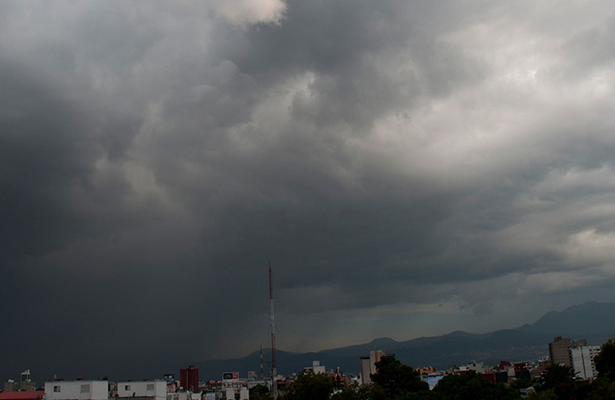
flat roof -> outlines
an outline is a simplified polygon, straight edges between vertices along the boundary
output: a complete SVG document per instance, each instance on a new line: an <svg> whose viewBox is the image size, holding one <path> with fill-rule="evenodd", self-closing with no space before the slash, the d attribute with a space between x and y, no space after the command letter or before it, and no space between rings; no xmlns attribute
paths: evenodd
<svg viewBox="0 0 615 400"><path fill-rule="evenodd" d="M41 399L45 392L40 390L38 391L0 391L0 400L32 400Z"/></svg>

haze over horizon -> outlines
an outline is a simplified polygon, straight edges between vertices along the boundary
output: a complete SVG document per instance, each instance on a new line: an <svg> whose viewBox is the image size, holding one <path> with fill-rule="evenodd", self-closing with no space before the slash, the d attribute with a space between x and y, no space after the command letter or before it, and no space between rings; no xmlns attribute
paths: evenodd
<svg viewBox="0 0 615 400"><path fill-rule="evenodd" d="M0 379L14 377L27 367L62 374L79 369L103 376L113 368L140 376L138 370L158 371L199 360L240 356L268 344L268 261L272 262L278 307L278 347L288 351L320 350L387 336L399 341L455 331L484 332L521 326L549 312L589 301L615 302L615 95L615 4L608 1L514 2L474 0L430 2L416 1L181 0L177 1L8 1L0 2L0 289L0 355Z"/></svg>

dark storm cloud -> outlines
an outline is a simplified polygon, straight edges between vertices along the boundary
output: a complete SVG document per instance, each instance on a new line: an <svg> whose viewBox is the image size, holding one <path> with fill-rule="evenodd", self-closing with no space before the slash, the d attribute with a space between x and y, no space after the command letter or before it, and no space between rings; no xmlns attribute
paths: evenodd
<svg viewBox="0 0 615 400"><path fill-rule="evenodd" d="M3 335L4 343L28 342L26 354L11 346L7 368L36 368L47 373L119 374L123 377L153 377L179 365L215 356L239 355L262 345L263 301L267 296L267 261L274 263L276 288L301 339L282 341L291 350L353 343L375 337L441 333L441 329L492 329L509 322L537 298L545 298L544 307L557 308L557 301L582 299L588 288L602 295L612 281L612 158L612 57L600 50L608 48L613 14L606 3L596 2L581 11L559 10L556 17L533 3L517 6L478 2L311 2L265 3L237 1L237 14L218 3L31 3L4 5L0 51L0 180L3 187L0 242L4 283L2 313L14 323ZM409 334L406 323L421 314L423 323ZM59 361L51 365L40 362L40 355Z"/></svg>
<svg viewBox="0 0 615 400"><path fill-rule="evenodd" d="M189 158L191 168L216 163L216 168L204 169L199 187L179 185L179 192L197 190L201 215L216 214L216 220L222 222L211 232L217 251L233 252L240 248L249 255L261 249L279 259L288 253L299 271L295 280L303 285L325 278L343 280L344 274L366 263L393 248L395 254L413 242L419 253L436 252L434 245L417 246L426 241L424 233L442 211L419 206L426 203L441 204L439 200L425 199L393 199L387 205L388 192L397 190L398 182L386 182L375 172L357 178L364 187L359 193L343 188L331 171L337 169L353 171L357 156L346 145L347 131L339 132L339 126L346 124L359 131L368 130L373 120L395 106L405 109L414 97L432 91L439 93L458 75L462 84L475 74L462 71L468 62L460 58L458 74L445 74L446 79L429 78L429 62L436 58L455 58L458 52L446 44L422 43L415 35L412 18L395 18L396 15L408 15L391 5L372 5L384 10L372 10L367 6L357 8L345 3L335 4L323 19L321 6L291 3L282 26L258 26L247 31L233 31L216 44L216 54L225 61L219 64L243 73L232 80L236 86L260 91L262 97L272 96L267 85L282 85L302 74L313 73L315 78L308 85L310 95L295 94L290 105L291 122L270 136L256 127L238 132L246 137L235 143L221 130L227 123L215 119L224 116L225 100L237 92L222 87L227 80L221 79L192 88L190 93L207 90L212 96L191 103L186 91L178 91L177 96L188 102L170 101L175 108L178 103L182 111L163 108L165 122L177 118L172 125L181 127L187 121L199 121L199 129L189 126L177 141L187 140L203 148L202 153L180 145L178 151L184 151L175 174L161 174L172 187L177 176L191 175L195 170L179 172ZM391 58L398 50L418 64L417 70L401 77L390 76L387 65L377 60ZM232 96L234 124L247 122L243 116L250 114L255 103L247 103L253 96ZM404 228L391 227L391 220L408 222ZM241 140L256 148L247 151L241 147ZM204 70L200 75L204 82L212 81ZM208 148L211 140L215 141L215 154ZM154 162L162 169L168 169L170 164ZM451 64L432 61L442 69ZM261 83L260 87L248 80L247 75ZM279 232L287 232L287 237L279 238ZM408 214L400 221L399 215ZM334 253L345 255L335 258Z"/></svg>
<svg viewBox="0 0 615 400"><path fill-rule="evenodd" d="M52 93L33 77L14 64L3 63L0 67L4 78L2 82L2 113L1 128L3 133L0 139L2 182L4 194L2 198L2 209L11 211L2 213L2 254L18 256L44 254L60 247L66 239L61 236L78 224L71 206L71 192L80 191L86 187L92 170L91 159L97 155L97 149L89 139L90 133L84 123L78 119L79 107ZM67 224L69 229L56 229Z"/></svg>
<svg viewBox="0 0 615 400"><path fill-rule="evenodd" d="M255 76L266 82L277 81L310 71L316 74L310 89L317 98L309 105L297 98L293 104L293 111L299 119L303 114L320 126L341 121L351 124L354 129L360 131L369 130L373 120L385 113L406 108L417 96L444 96L457 86L480 77L480 65L467 58L456 48L436 39L434 35L454 29L459 20L453 19L454 11L439 13L438 6L412 4L407 2L363 3L341 1L324 7L320 2L290 2L284 24L280 26L255 26L247 33L227 32L214 48L219 57L233 61L244 73ZM403 76L396 76L391 69L403 68ZM430 25L432 21L442 19L441 24Z"/></svg>

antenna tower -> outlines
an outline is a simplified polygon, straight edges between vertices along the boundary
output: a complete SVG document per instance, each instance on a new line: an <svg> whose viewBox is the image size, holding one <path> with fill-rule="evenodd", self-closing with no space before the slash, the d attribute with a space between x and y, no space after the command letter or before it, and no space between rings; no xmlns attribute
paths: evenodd
<svg viewBox="0 0 615 400"><path fill-rule="evenodd" d="M269 281L270 303L271 340L272 363L271 366L272 391L273 399L277 398L277 383L276 376L277 378L276 359L275 334L275 325L274 304L273 287L273 283L272 270L271 263L269 263Z"/></svg>
<svg viewBox="0 0 615 400"><path fill-rule="evenodd" d="M262 345L260 347L260 379L262 382L264 375L263 358Z"/></svg>

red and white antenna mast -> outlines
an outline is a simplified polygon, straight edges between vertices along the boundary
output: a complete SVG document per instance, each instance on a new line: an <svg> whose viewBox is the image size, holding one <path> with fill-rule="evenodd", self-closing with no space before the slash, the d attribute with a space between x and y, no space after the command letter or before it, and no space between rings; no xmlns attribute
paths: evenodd
<svg viewBox="0 0 615 400"><path fill-rule="evenodd" d="M263 357L262 344L260 347L260 380L262 381L264 377L264 370L263 361Z"/></svg>
<svg viewBox="0 0 615 400"><path fill-rule="evenodd" d="M272 360L271 367L272 391L273 399L277 398L277 383L276 376L277 378L276 359L275 334L275 323L274 304L273 287L273 283L272 270L271 263L269 263L269 281L270 303L271 343Z"/></svg>

